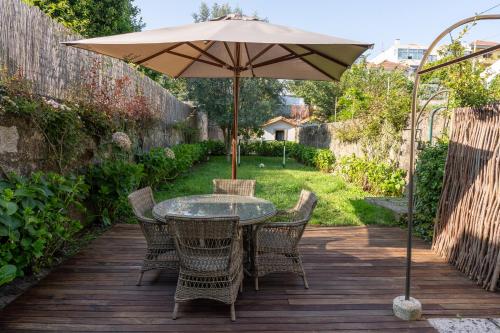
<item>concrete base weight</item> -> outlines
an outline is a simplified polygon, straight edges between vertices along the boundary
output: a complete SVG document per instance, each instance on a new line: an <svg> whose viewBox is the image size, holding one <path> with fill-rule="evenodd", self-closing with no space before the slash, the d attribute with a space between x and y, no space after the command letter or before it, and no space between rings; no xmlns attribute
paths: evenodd
<svg viewBox="0 0 500 333"><path fill-rule="evenodd" d="M405 296L397 296L393 301L393 311L395 316L403 320L410 321L417 320L421 318L422 312L422 306L420 302L416 299L411 296L409 300L405 300Z"/></svg>

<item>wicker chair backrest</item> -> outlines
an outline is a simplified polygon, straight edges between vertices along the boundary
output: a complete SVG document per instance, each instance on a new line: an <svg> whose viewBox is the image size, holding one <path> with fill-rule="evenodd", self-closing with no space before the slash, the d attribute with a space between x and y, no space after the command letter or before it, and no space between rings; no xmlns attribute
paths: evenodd
<svg viewBox="0 0 500 333"><path fill-rule="evenodd" d="M156 249L173 248L172 240L166 223L159 221L148 215L154 207L155 203L152 190L150 187L146 187L135 191L128 196L129 202L131 205L134 213L139 222L142 231L146 239L149 249Z"/></svg>
<svg viewBox="0 0 500 333"><path fill-rule="evenodd" d="M229 194L234 195L249 196L253 197L255 194L255 188L256 182L255 180L235 179L213 179L213 194Z"/></svg>
<svg viewBox="0 0 500 333"><path fill-rule="evenodd" d="M151 187L146 187L141 189L140 189L133 192L127 197L135 215L139 220L143 220L151 222L154 222L154 218L146 216L149 211L150 213L156 203L154 199L153 194Z"/></svg>
<svg viewBox="0 0 500 333"><path fill-rule="evenodd" d="M238 255L241 256L241 229L238 216L206 218L186 218L172 217L166 216L166 220L172 233L179 258L180 267L189 270L216 272L214 271L232 271L236 269L235 265L241 265L241 257L238 261Z"/></svg>
<svg viewBox="0 0 500 333"><path fill-rule="evenodd" d="M296 218L298 220L303 220L306 224L311 218L313 212L317 204L317 197L312 191L302 190L298 201L294 209L297 213Z"/></svg>

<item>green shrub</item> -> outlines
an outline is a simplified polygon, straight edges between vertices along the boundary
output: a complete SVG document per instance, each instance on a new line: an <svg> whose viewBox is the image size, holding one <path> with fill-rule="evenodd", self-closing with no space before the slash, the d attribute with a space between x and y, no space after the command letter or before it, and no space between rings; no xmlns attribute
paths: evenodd
<svg viewBox="0 0 500 333"><path fill-rule="evenodd" d="M166 155L164 148L152 148L150 151L141 153L136 156L137 161L144 166L144 176L142 179L142 186L151 186L155 188L165 182L174 178L177 173L177 168L176 159L170 158Z"/></svg>
<svg viewBox="0 0 500 333"><path fill-rule="evenodd" d="M415 192L415 212L414 231L420 237L426 240L431 240L433 235L434 223L437 211L438 203L441 195L445 164L448 150L448 143L445 141L440 141L435 144L426 146L419 155L416 165L415 179L416 183Z"/></svg>
<svg viewBox="0 0 500 333"><path fill-rule="evenodd" d="M224 142L220 141L209 140L201 142L201 145L205 146L208 155L218 156L226 154L226 150Z"/></svg>
<svg viewBox="0 0 500 333"><path fill-rule="evenodd" d="M104 224L108 225L115 221L129 222L133 215L127 199L128 194L139 188L144 176L144 165L121 160L109 160L97 165L92 166L88 169L87 177L90 184L91 195L90 196L101 217Z"/></svg>
<svg viewBox="0 0 500 333"><path fill-rule="evenodd" d="M356 157L355 155L341 158L337 164L336 172L342 176L348 181L361 187L366 191L377 195L398 196L402 195L405 187L405 179L406 171L402 169L397 168L385 163L379 163L362 158Z"/></svg>
<svg viewBox="0 0 500 333"><path fill-rule="evenodd" d="M317 149L314 156L313 161L314 166L321 171L325 172L329 172L334 164L335 162L335 157L333 153L328 149Z"/></svg>
<svg viewBox="0 0 500 333"><path fill-rule="evenodd" d="M0 179L0 284L9 282L13 278L13 274L20 276L25 274L39 271L42 267L51 264L54 254L81 229L81 222L71 217L70 210L75 209L84 210L82 203L88 193L88 187L85 183L83 176L70 176L66 177L53 173L45 173L37 172L28 177L9 174L6 179Z"/></svg>
<svg viewBox="0 0 500 333"><path fill-rule="evenodd" d="M240 149L241 155L251 155L266 156L283 157L283 146L286 145L286 156L289 157L294 158L298 161L306 165L314 167L324 172L329 172L332 168L335 162L335 155L328 149L320 149L313 147L302 145L294 142L284 141L255 141L251 142L246 142L240 143Z"/></svg>
<svg viewBox="0 0 500 333"><path fill-rule="evenodd" d="M180 144L171 148L174 152L177 165L178 172L184 172L188 170L195 164L205 160L208 155L208 147L202 144Z"/></svg>

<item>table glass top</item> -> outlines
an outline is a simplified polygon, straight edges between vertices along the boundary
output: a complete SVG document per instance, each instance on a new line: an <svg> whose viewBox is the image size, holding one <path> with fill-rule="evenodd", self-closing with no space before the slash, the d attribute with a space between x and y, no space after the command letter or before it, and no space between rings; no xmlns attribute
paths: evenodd
<svg viewBox="0 0 500 333"><path fill-rule="evenodd" d="M234 195L214 194L209 195L200 195L181 197L171 199L158 203L153 209L153 216L158 219L162 220L167 215L190 217L238 216L239 216L241 224L256 223L276 214L276 209L272 203L263 199L252 197Z"/></svg>

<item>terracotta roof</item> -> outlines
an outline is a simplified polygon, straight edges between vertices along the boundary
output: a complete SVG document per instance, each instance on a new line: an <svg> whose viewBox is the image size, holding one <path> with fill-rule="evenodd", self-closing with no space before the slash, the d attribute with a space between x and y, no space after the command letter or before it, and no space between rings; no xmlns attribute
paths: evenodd
<svg viewBox="0 0 500 333"><path fill-rule="evenodd" d="M281 121L286 123L292 126L297 126L295 120L283 117L284 116L279 116L268 120L265 124L264 122L263 126L267 126Z"/></svg>
<svg viewBox="0 0 500 333"><path fill-rule="evenodd" d="M388 60L384 60L384 61L378 64L372 63L368 63L368 67L380 67L384 69L385 70L390 71L398 69L404 69L408 68L408 65L401 63L392 62Z"/></svg>
<svg viewBox="0 0 500 333"><path fill-rule="evenodd" d="M472 42L471 45L482 46L489 47L494 46L498 44L498 42L492 41L476 40Z"/></svg>

